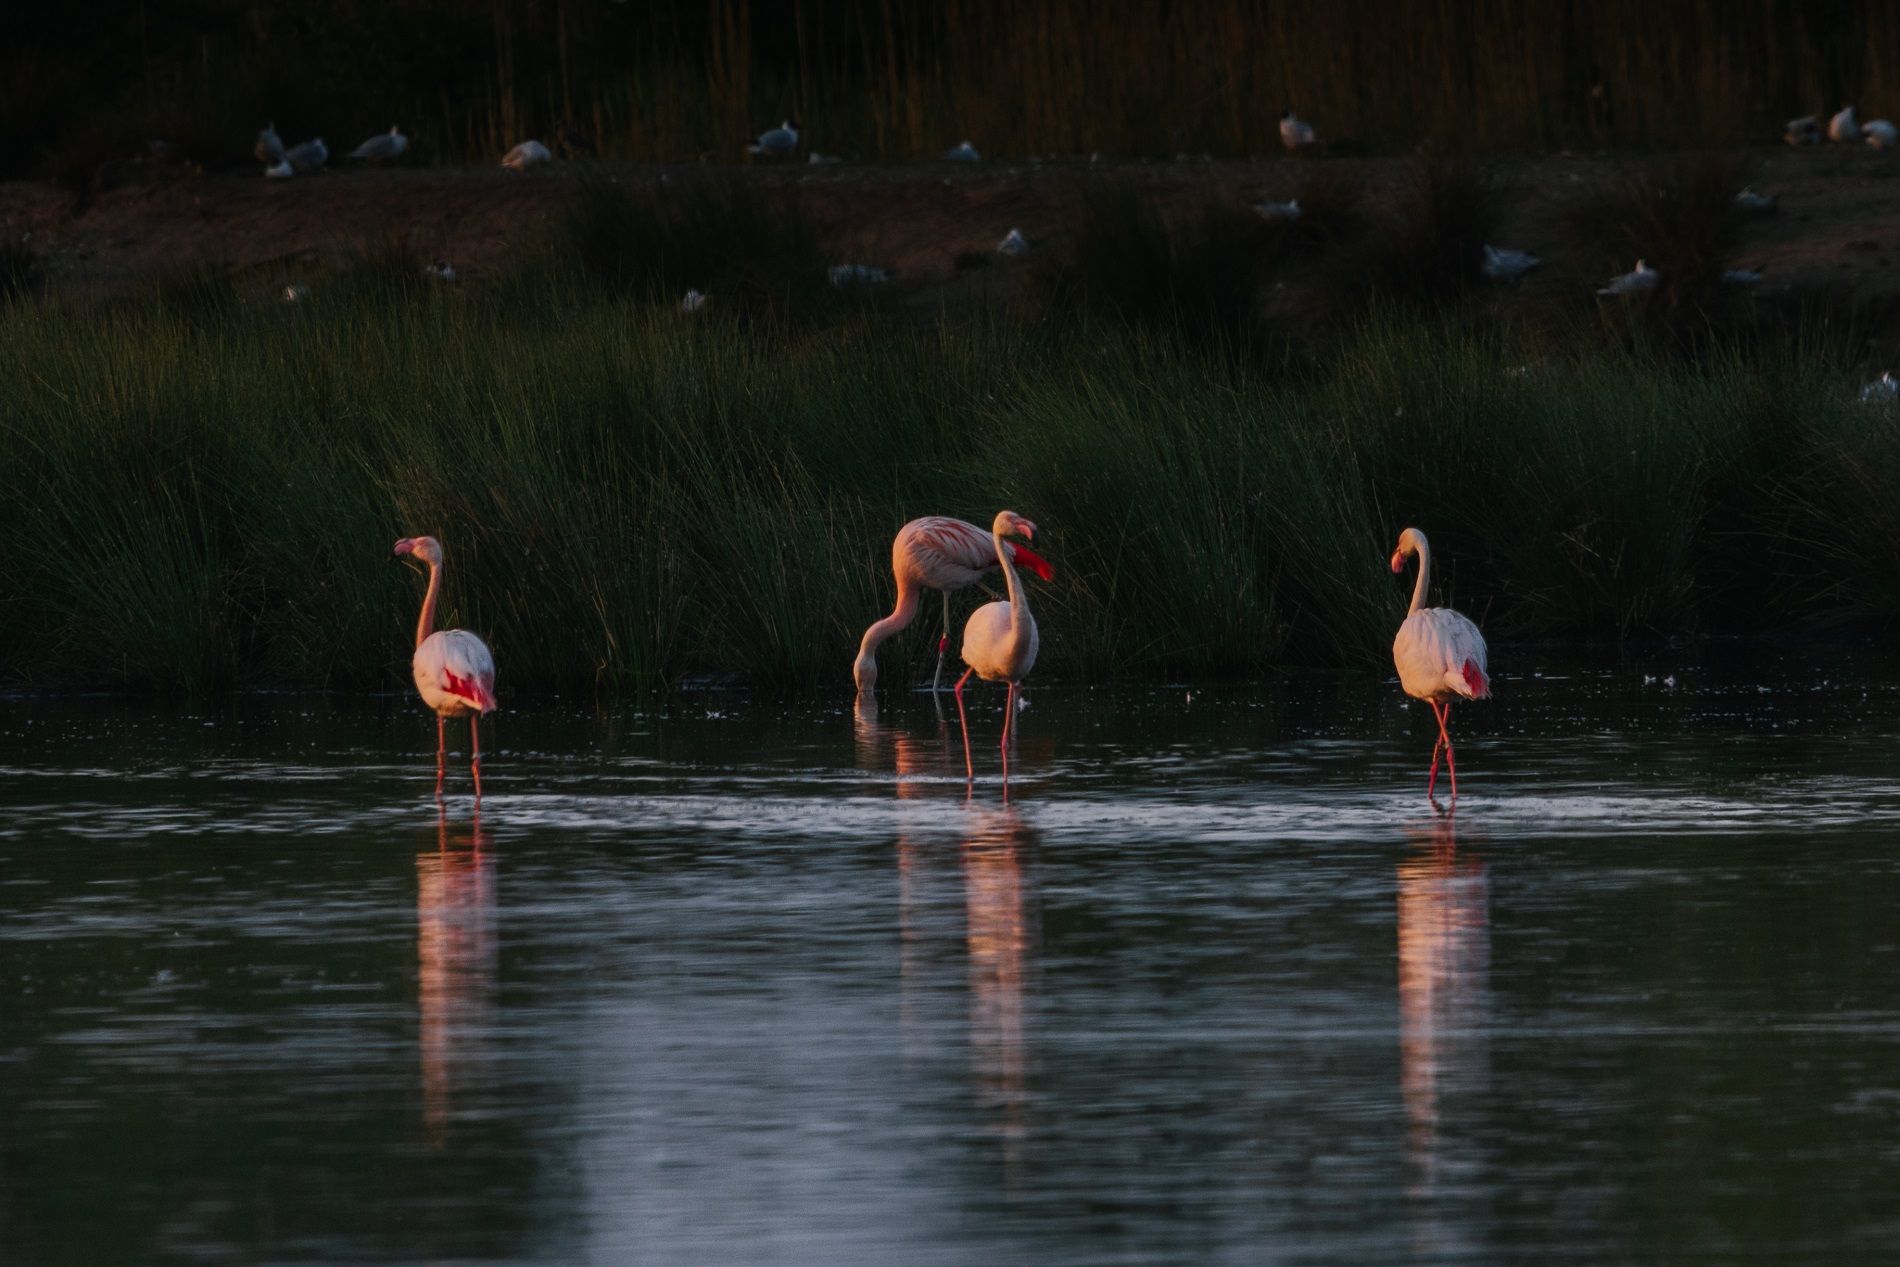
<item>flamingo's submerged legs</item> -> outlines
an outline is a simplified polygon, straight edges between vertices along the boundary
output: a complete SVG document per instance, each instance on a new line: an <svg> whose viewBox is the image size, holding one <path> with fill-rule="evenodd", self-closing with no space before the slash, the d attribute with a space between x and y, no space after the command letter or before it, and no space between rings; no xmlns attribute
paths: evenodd
<svg viewBox="0 0 1900 1267"><path fill-rule="evenodd" d="M445 771L445 729L446 719L438 714L438 732L437 775L435 790L436 799L441 802Z"/></svg>
<svg viewBox="0 0 1900 1267"><path fill-rule="evenodd" d="M941 691L941 680L944 658L948 643L950 630L950 604L949 593L946 589L943 594L944 623L939 642L936 670L933 680L933 693Z"/></svg>
<svg viewBox="0 0 1900 1267"><path fill-rule="evenodd" d="M479 743L479 715L470 715L472 758L471 763L475 797L478 803L481 795L481 757Z"/></svg>
<svg viewBox="0 0 1900 1267"><path fill-rule="evenodd" d="M973 763L969 740L966 712L963 697L963 687L974 671L968 668L955 685L954 692L957 702L966 760L966 780L973 782Z"/></svg>

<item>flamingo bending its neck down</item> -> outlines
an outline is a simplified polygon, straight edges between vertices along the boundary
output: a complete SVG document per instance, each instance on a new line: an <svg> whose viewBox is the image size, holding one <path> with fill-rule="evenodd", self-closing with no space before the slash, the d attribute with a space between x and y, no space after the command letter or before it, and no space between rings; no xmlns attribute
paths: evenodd
<svg viewBox="0 0 1900 1267"><path fill-rule="evenodd" d="M877 680L876 651L883 642L909 625L916 617L924 589L942 592L944 620L932 690L940 689L944 657L950 630L950 592L966 588L1002 565L990 534L976 525L952 517L930 516L911 520L899 530L892 545L892 565L897 588L896 603L892 613L866 628L852 672L859 693L872 692ZM1045 581L1054 578L1051 566L1024 546L1006 542L1007 558L1031 570Z"/></svg>
<svg viewBox="0 0 1900 1267"><path fill-rule="evenodd" d="M1394 660L1404 692L1430 704L1439 727L1428 782L1428 798L1434 791L1440 749L1445 753L1454 803L1457 793L1455 762L1448 730L1449 711L1453 698L1484 699L1490 696L1486 644L1475 623L1453 609L1422 607L1429 586L1430 549L1425 535L1415 527L1403 530L1389 564L1394 574L1401 574L1407 554L1418 555L1418 573L1408 613L1401 625L1393 647Z"/></svg>
<svg viewBox="0 0 1900 1267"><path fill-rule="evenodd" d="M1039 633L1012 556L1020 557L1028 552L1004 540L1011 533L1033 541L1036 525L1010 510L999 511L992 528L992 545L1007 585L1008 600L986 603L970 615L964 631L961 656L969 667L955 685L966 753L966 775L974 779L962 693L964 685L973 673L987 681L1009 684L1001 743L1005 780L1007 775L1008 745L1021 682L1032 669L1039 649Z"/></svg>
<svg viewBox="0 0 1900 1267"><path fill-rule="evenodd" d="M421 699L438 714L437 799L441 797L445 764L445 725L448 718L466 716L470 719L472 775L477 802L481 792L478 718L495 709L493 656L485 643L477 635L460 629L437 631L433 629L440 587L443 548L435 538L425 536L398 540L393 547L393 557L414 557L429 566L429 583L417 625L415 651L411 662L414 681Z"/></svg>

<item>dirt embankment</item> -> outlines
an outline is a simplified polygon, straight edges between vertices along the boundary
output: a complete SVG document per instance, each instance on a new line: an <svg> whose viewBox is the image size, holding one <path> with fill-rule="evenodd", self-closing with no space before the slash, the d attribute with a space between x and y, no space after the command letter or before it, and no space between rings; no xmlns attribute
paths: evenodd
<svg viewBox="0 0 1900 1267"><path fill-rule="evenodd" d="M694 169L615 163L562 164L523 174L497 169L414 168L339 170L269 182L252 172L203 175L173 172L102 194L78 212L71 196L48 182L0 183L0 231L38 252L50 291L111 293L155 272L187 265L219 265L244 274L293 274L324 268L371 244L399 237L424 257L445 260L471 278L501 268L513 252L535 240L568 191L585 178L635 185L681 179ZM1211 193L1250 201L1295 196L1312 168L1304 162L1087 163L1075 162L749 168L747 178L792 190L829 230L837 258L894 267L920 302L953 299L972 283L957 257L990 252L1011 227L1041 245L1059 238L1077 199L1104 180L1136 185L1164 204L1189 205ZM1765 148L1739 156L1752 187L1778 200L1774 213L1747 217L1729 265L1763 272L1762 292L1819 289L1857 302L1900 297L1900 155L1859 150ZM1565 210L1617 181L1620 161L1598 157L1540 156L1493 161L1504 190L1499 244L1561 259L1566 249ZM1349 165L1370 197L1399 177L1401 159L1323 160ZM1547 268L1520 287L1526 298L1551 298L1551 287L1577 287L1575 272Z"/></svg>

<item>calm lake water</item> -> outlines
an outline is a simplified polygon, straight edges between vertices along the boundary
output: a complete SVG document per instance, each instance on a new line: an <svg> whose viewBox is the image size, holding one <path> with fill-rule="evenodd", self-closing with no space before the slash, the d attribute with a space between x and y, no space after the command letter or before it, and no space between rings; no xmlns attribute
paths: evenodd
<svg viewBox="0 0 1900 1267"><path fill-rule="evenodd" d="M306 1260L684 1264L1890 1261L1900 1252L1900 674L1821 654L1500 673L1493 703L1454 709L1463 796L1449 819L1423 799L1430 716L1373 678L1319 679L1251 690L1031 688L1006 803L995 772L1001 692L972 693L977 785L967 796L954 706L894 693L872 719L841 699L792 707L689 694L658 712L506 697L491 730L479 824L457 766L443 817L432 801L434 725L413 700L254 695L205 713L116 700L11 699L0 730L0 1260L17 1263Z"/></svg>

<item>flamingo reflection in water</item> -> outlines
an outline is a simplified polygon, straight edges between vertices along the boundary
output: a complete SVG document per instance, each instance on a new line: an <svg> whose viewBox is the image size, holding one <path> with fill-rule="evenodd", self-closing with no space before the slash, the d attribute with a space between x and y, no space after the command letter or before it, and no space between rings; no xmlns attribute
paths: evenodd
<svg viewBox="0 0 1900 1267"><path fill-rule="evenodd" d="M1033 837L1015 808L981 809L971 806L972 828L961 853L965 886L972 1067L982 1109L1004 1141L1005 1163L1018 1164L1026 1129L1026 1070L1025 997L1032 994L1035 960L1040 937L1033 877Z"/></svg>
<svg viewBox="0 0 1900 1267"><path fill-rule="evenodd" d="M929 1063L941 1053L941 1033L932 1021L930 1001L943 993L941 945L953 934L949 920L934 918L946 905L932 896L955 877L932 874L926 850L919 844L916 828L919 822L938 823L938 814L918 808L921 819L913 819L911 810L900 808L896 842L900 988L899 1011L900 1041L905 1068ZM932 780L953 781L957 772L941 700L932 694L938 724L936 740L879 721L879 708L875 695L868 692L856 697L853 716L858 766L869 771L889 767L895 774L895 796L902 803L930 796Z"/></svg>
<svg viewBox="0 0 1900 1267"><path fill-rule="evenodd" d="M472 1068L482 1062L482 1046L491 1026L498 962L495 866L476 817L466 835L452 835L445 815L439 818L437 848L417 854L418 990L424 1131L432 1148L444 1148L457 1092L465 1090Z"/></svg>
<svg viewBox="0 0 1900 1267"><path fill-rule="evenodd" d="M1454 815L1445 816L1430 831L1410 832L1430 849L1399 863L1397 909L1399 976L1401 1087L1407 1120L1405 1151L1408 1168L1406 1195L1420 1206L1419 1249L1434 1254L1478 1247L1447 1244L1454 1232L1444 1217L1448 1200L1477 1186L1480 1161L1470 1140L1459 1135L1454 1114L1459 1101L1472 1105L1489 1088L1490 948L1488 873L1481 859L1458 855Z"/></svg>

